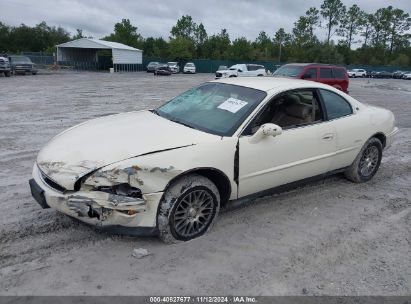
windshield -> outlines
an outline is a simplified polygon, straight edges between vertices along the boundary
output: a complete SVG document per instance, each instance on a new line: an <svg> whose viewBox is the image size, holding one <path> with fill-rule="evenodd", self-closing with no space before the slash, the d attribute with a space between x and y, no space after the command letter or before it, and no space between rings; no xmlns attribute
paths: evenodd
<svg viewBox="0 0 411 304"><path fill-rule="evenodd" d="M240 67L238 65L234 65L230 67L229 70L236 70Z"/></svg>
<svg viewBox="0 0 411 304"><path fill-rule="evenodd" d="M174 66L177 65L177 62L168 62L167 64L170 66Z"/></svg>
<svg viewBox="0 0 411 304"><path fill-rule="evenodd" d="M160 63L158 62L150 62L148 65L148 66L157 65Z"/></svg>
<svg viewBox="0 0 411 304"><path fill-rule="evenodd" d="M192 67L195 65L192 63L188 63L187 62L186 67Z"/></svg>
<svg viewBox="0 0 411 304"><path fill-rule="evenodd" d="M275 76L276 76L297 77L302 71L305 68L302 66L297 66L289 65L285 65L276 70L273 74Z"/></svg>
<svg viewBox="0 0 411 304"><path fill-rule="evenodd" d="M15 63L32 63L30 59L27 57L10 57L12 62Z"/></svg>
<svg viewBox="0 0 411 304"><path fill-rule="evenodd" d="M265 97L266 93L262 91L254 89L233 85L218 83L206 83L198 87L192 89L176 97L167 103L155 110L157 114L168 119L199 130L218 135L231 137L244 120Z"/></svg>

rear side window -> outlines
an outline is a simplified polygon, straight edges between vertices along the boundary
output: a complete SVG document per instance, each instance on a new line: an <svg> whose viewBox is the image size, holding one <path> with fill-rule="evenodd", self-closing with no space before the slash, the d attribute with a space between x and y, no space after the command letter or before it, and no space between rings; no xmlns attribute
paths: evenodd
<svg viewBox="0 0 411 304"><path fill-rule="evenodd" d="M333 78L332 75L332 69L330 68L320 68L320 78Z"/></svg>
<svg viewBox="0 0 411 304"><path fill-rule="evenodd" d="M321 89L320 88L321 95L323 99L328 117L329 120L334 119L352 114L352 109L349 103L343 98L337 94L333 92Z"/></svg>
<svg viewBox="0 0 411 304"><path fill-rule="evenodd" d="M338 68L334 68L333 70L334 78L339 79L345 79L345 74L346 74L344 69Z"/></svg>
<svg viewBox="0 0 411 304"><path fill-rule="evenodd" d="M247 65L248 72L249 71L253 71L257 70L257 67L254 65Z"/></svg>

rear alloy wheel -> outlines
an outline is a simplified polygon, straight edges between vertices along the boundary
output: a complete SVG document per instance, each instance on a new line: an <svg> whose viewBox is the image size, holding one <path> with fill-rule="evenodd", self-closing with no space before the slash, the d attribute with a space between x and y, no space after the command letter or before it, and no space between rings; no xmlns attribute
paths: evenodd
<svg viewBox="0 0 411 304"><path fill-rule="evenodd" d="M158 225L161 239L168 243L172 243L176 241L186 241L200 236L209 230L214 222L219 212L220 201L220 197L217 187L208 179L199 175L189 175L179 180L170 187L165 193L161 203L158 218Z"/></svg>
<svg viewBox="0 0 411 304"><path fill-rule="evenodd" d="M376 173L380 165L382 157L382 145L380 140L376 138L372 138L367 141L356 158L352 164L345 173L345 176L350 180L357 183L368 182Z"/></svg>

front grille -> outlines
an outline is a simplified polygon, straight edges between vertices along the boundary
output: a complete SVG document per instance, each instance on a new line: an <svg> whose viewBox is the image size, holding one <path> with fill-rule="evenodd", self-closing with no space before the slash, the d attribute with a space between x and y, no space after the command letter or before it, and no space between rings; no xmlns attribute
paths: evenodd
<svg viewBox="0 0 411 304"><path fill-rule="evenodd" d="M23 65L16 65L15 67L16 69L20 69L31 70L32 68L32 66L31 65L27 65L21 64Z"/></svg>
<svg viewBox="0 0 411 304"><path fill-rule="evenodd" d="M55 182L51 179L45 174L40 170L41 175L43 180L48 186L57 191L61 192L65 192L67 189L66 189Z"/></svg>

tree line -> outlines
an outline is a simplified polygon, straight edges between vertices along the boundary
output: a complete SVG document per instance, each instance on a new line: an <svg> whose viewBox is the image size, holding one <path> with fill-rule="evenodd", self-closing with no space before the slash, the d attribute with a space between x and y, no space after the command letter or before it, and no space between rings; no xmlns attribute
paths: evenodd
<svg viewBox="0 0 411 304"><path fill-rule="evenodd" d="M355 4L347 8L341 0L325 0L320 7L311 7L294 22L292 30L288 33L282 28L271 31L261 31L255 40L251 41L244 37L232 39L226 29L221 29L219 33L209 35L202 23L196 23L190 15L183 15L170 30L170 36L167 40L161 37L143 37L129 19L125 19L115 24L113 32L102 39L126 44L143 50L144 56L164 58L172 60L187 61L193 59L205 59L256 60L290 62L316 62L340 64L357 64L409 66L411 56L410 33L411 19L408 13L400 9L390 6L368 13ZM65 28L49 26L44 21L32 28L23 24L15 27L0 22L0 51L16 52L25 51L53 51L54 45L84 37L82 30L78 29L73 37ZM317 34L322 31L326 33L325 38L321 40Z"/></svg>

